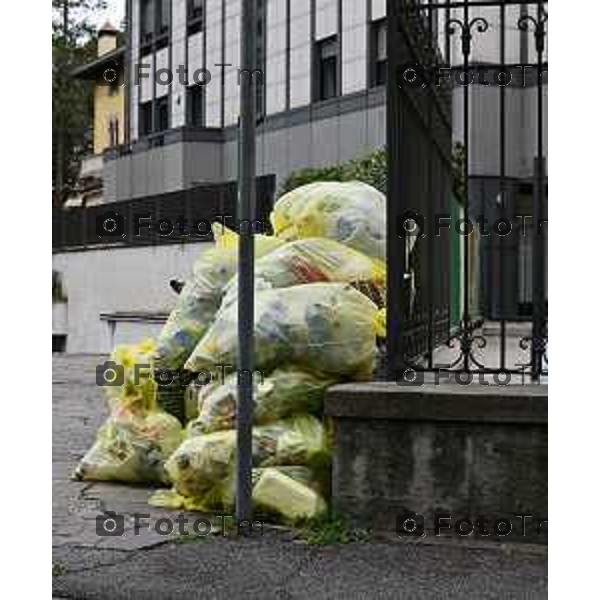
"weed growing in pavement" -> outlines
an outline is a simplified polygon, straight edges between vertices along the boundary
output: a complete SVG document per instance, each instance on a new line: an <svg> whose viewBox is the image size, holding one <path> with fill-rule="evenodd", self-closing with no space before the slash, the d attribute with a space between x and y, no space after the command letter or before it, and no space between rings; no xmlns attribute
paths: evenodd
<svg viewBox="0 0 600 600"><path fill-rule="evenodd" d="M325 512L320 515L310 519L303 519L296 522L294 526L298 533L299 537L311 545L324 545L345 544L355 542L365 542L370 540L370 532L351 528L343 517L334 511L330 512Z"/></svg>
<svg viewBox="0 0 600 600"><path fill-rule="evenodd" d="M57 577L65 575L67 572L67 567L63 564L57 561L53 561L52 564L52 575L53 577Z"/></svg>

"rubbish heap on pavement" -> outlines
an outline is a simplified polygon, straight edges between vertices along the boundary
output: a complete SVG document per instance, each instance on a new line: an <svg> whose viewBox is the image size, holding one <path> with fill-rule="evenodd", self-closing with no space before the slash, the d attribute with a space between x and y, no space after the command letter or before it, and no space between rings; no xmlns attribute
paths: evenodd
<svg viewBox="0 0 600 600"><path fill-rule="evenodd" d="M253 500L258 509L290 520L315 516L327 507L330 448L328 429L322 413L326 388L341 381L367 380L372 376L377 352L376 337L385 321L385 196L362 182L321 182L301 187L279 198L270 217L275 236L255 236L255 346L253 456ZM156 491L148 500L152 505L178 509L209 511L231 508L235 501L236 413L238 373L213 378L186 390L195 406L185 427L161 409L157 401L157 384L152 376L134 381L135 364L146 364L152 369L182 370L187 373L217 373L222 365L237 365L237 234L215 226L215 247L201 255L157 341L117 348L110 359L124 368L125 382L122 387L107 387L110 416L97 435L97 440L79 464L74 476L84 479L161 484L172 487Z"/></svg>

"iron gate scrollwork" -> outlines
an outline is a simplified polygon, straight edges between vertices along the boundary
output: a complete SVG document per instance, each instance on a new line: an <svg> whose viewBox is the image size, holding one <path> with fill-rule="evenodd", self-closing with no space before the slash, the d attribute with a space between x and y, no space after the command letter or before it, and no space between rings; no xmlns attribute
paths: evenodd
<svg viewBox="0 0 600 600"><path fill-rule="evenodd" d="M388 378L399 380L405 372L431 371L526 374L536 381L547 374L547 170L546 166L547 26L547 2L510 0L421 2L414 0L388 0L388 54L389 58L388 113L388 313L387 355ZM520 144L515 142L517 97L531 104Z"/></svg>

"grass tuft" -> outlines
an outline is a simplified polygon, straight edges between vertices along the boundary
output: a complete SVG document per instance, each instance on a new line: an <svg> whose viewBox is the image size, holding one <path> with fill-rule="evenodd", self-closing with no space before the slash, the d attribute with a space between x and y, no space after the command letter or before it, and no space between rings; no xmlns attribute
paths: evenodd
<svg viewBox="0 0 600 600"><path fill-rule="evenodd" d="M325 512L320 515L310 519L297 521L294 526L300 538L312 545L322 546L326 545L345 544L355 542L364 542L370 540L370 534L368 531L351 528L344 517L334 511L330 512Z"/></svg>

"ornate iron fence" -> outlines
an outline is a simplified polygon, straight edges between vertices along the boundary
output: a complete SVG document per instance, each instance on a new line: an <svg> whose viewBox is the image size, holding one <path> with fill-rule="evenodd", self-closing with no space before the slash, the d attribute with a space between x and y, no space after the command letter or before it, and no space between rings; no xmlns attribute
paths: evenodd
<svg viewBox="0 0 600 600"><path fill-rule="evenodd" d="M388 115L389 180L388 199L388 377L398 380L426 371L478 374L525 373L536 381L547 374L547 175L546 171L547 25L547 2L503 0L421 2L414 0L388 0L388 54L389 58Z"/></svg>

